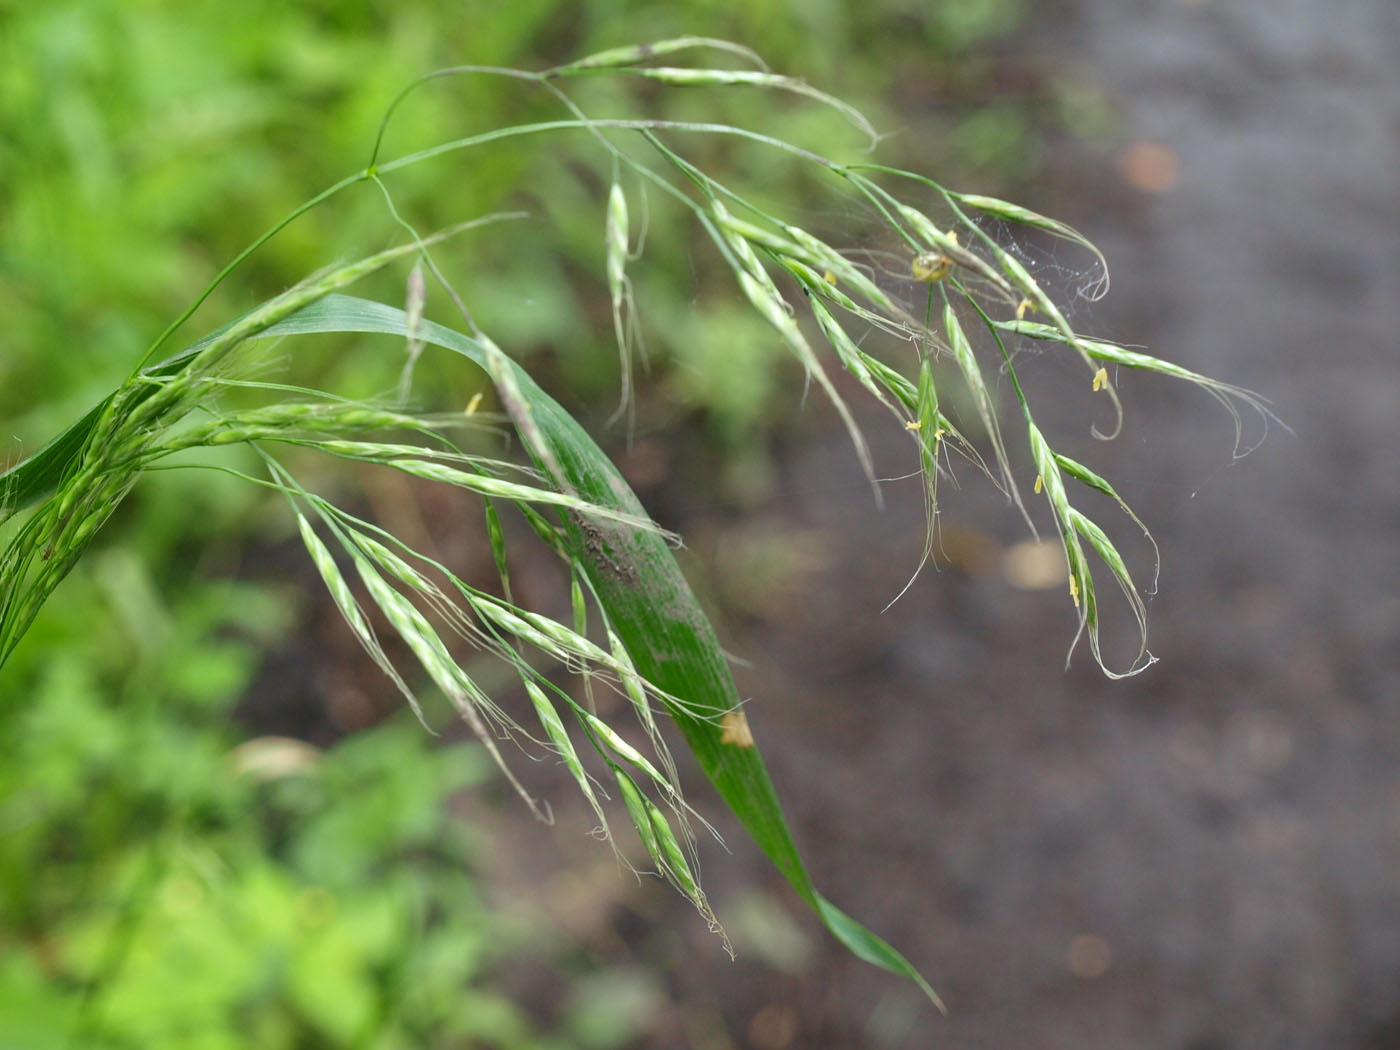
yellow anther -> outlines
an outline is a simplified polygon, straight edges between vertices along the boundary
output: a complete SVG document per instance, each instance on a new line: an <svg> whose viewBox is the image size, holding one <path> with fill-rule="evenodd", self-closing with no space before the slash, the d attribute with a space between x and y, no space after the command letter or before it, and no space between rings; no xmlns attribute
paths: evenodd
<svg viewBox="0 0 1400 1050"><path fill-rule="evenodd" d="M1093 381L1093 391L1097 392L1107 387L1108 383L1108 376L1106 367L1101 367L1094 376Z"/></svg>
<svg viewBox="0 0 1400 1050"><path fill-rule="evenodd" d="M837 278L833 272L827 269L823 274L823 280L834 287L837 283Z"/></svg>
<svg viewBox="0 0 1400 1050"><path fill-rule="evenodd" d="M1034 485L1034 493L1038 495L1042 492L1043 486L1043 475L1038 475Z"/></svg>
<svg viewBox="0 0 1400 1050"><path fill-rule="evenodd" d="M1017 320L1023 320L1027 312L1036 312L1038 307L1028 298L1023 298L1016 308L1015 315Z"/></svg>
<svg viewBox="0 0 1400 1050"><path fill-rule="evenodd" d="M465 415L473 415L479 406L483 398L482 392L476 392L469 401L464 411Z"/></svg>
<svg viewBox="0 0 1400 1050"><path fill-rule="evenodd" d="M1079 585L1076 577L1072 573L1069 578L1070 592L1075 606L1079 608L1080 602L1080 594Z"/></svg>
<svg viewBox="0 0 1400 1050"><path fill-rule="evenodd" d="M906 422L905 427L907 431L919 431L922 427L922 421L918 420L913 420Z"/></svg>

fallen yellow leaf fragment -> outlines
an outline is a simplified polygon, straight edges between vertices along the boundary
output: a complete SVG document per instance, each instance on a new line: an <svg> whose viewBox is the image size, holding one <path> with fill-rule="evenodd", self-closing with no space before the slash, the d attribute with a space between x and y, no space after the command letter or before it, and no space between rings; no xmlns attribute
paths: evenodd
<svg viewBox="0 0 1400 1050"><path fill-rule="evenodd" d="M754 747L754 739L744 713L740 710L732 710L724 714L721 721L721 743L734 745L743 748Z"/></svg>

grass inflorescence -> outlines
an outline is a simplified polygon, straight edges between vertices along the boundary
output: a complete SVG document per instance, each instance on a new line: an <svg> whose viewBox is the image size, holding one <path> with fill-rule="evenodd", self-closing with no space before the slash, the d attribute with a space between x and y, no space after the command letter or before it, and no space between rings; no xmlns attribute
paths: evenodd
<svg viewBox="0 0 1400 1050"><path fill-rule="evenodd" d="M653 522L594 442L481 327L435 257L435 245L458 230L422 237L394 206L393 172L513 138L563 136L574 153L595 149L604 170L599 257L621 363L621 416L630 416L643 324L632 276L644 262L644 239L628 218L664 202L687 212L735 287L840 416L878 500L880 485L868 444L826 361L850 373L907 434L924 487L928 528L920 567L932 551L939 517L939 482L956 454L983 469L1030 524L1031 495L1045 499L1065 554L1065 596L1098 664L1114 677L1149 665L1145 598L1108 531L1079 505L1081 491L1104 495L1147 531L1107 479L1057 450L1037 422L1016 370L1015 346L1024 339L1058 345L1089 369L1086 396L1108 401L1118 433L1122 412L1109 368L1147 371L1193 383L1224 403L1240 426L1239 405L1271 418L1259 397L1152 356L1076 332L1050 290L985 228L989 221L1058 238L1089 252L1102 271L1086 295L1108 291L1104 257L1078 231L1016 204L947 189L922 174L827 158L799 144L732 125L647 118L591 117L567 89L576 78L636 78L664 88L778 92L829 107L875 142L879 136L854 108L793 78L772 73L749 49L700 37L605 51L541 73L468 65L430 73L390 105L367 165L314 197L246 248L154 343L125 383L51 444L0 476L0 511L9 533L0 561L0 665L13 651L42 606L145 471L190 461L175 454L236 444L256 450L263 484L285 495L306 550L351 632L416 712L430 692L446 699L537 815L551 815L511 774L501 741L556 755L597 820L596 834L612 841L608 804L616 794L653 867L718 927L699 880L695 812L686 801L658 716L668 715L728 804L830 930L858 955L927 985L900 955L816 894L796 853L718 643L670 555L677 538ZM374 185L406 240L399 246L316 275L159 364L150 364L218 283L287 225L361 182ZM306 450L459 490L479 500L501 590L495 595L302 485L281 453ZM807 164L860 199L889 242L900 282L920 290L918 307L891 293L887 261L836 246L687 158L685 141L718 135ZM384 131L403 98L427 85L457 76L503 76L539 88L563 108L560 119L504 127L384 160ZM404 362L397 394L370 403L259 380L255 343L314 332L381 333L402 338ZM572 617L566 624L515 603L502 507L515 507L568 571ZM488 377L504 414L430 417L409 408L416 364L429 346L460 355ZM1141 643L1124 667L1110 668L1102 655L1095 569L1109 574L1125 597ZM516 672L529 705L512 714L467 671L463 650L489 653ZM342 295L350 283L407 258L404 309ZM467 452L453 441L456 427L483 426L513 429L531 462ZM706 49L753 68L656 66L653 60ZM593 690L613 689L633 717L626 733L596 713ZM994 394L1000 376L1010 379L1021 419L1017 443ZM446 294L462 330L448 328L426 317L432 287ZM267 396L260 407L224 408L233 389ZM558 684L566 673L583 676L586 703ZM972 426L985 435L988 462L964 433ZM959 398L939 389L949 380L962 385ZM479 229L505 215L463 224Z"/></svg>

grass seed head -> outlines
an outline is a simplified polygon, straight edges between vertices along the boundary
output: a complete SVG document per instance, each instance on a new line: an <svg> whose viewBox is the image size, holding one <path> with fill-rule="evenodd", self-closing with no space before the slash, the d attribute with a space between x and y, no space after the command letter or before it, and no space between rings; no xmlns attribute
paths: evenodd
<svg viewBox="0 0 1400 1050"><path fill-rule="evenodd" d="M605 812L594 790L593 784L584 768L570 737L554 706L539 685L527 676L522 681L546 736L595 814L599 822L599 829L602 836L611 840L609 825Z"/></svg>

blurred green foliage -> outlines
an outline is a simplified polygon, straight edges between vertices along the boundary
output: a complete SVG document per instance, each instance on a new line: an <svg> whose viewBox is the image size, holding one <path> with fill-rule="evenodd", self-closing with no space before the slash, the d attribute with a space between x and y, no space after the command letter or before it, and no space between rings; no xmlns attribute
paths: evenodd
<svg viewBox="0 0 1400 1050"><path fill-rule="evenodd" d="M226 551L281 535L280 510L231 480L201 472L143 487L43 613L0 684L0 1047L231 1047L554 1046L490 982L491 964L514 947L477 892L471 827L446 812L443 799L486 773L471 747L438 745L401 716L323 753L289 744L249 743L231 713L255 680L265 651L298 629L298 602L264 582L205 579L198 567L214 544ZM900 130L881 152L891 162L1030 178L1035 169L1023 99L998 90L995 41L1022 20L1023 0L847 4L834 0L701 1L672 8L639 2L528 0L490 7L427 2L194 5L166 0L0 0L0 408L9 458L32 448L116 385L159 331L243 245L314 192L364 164L386 101L421 72L460 61L538 67L616 44L693 32L745 41L771 62L863 106L879 127ZM507 205L532 210L531 234L491 248L469 238L443 254L487 329L513 353L532 353L572 398L610 410L618 368L600 273L606 172L526 144L408 170L392 184L401 208L424 231ZM694 299L711 263L690 255L689 234L658 208L638 297L651 324L656 397L643 400L641 426L658 427L682 412L701 412L722 447L740 442L772 411L777 380L768 331L731 289L702 311ZM367 185L288 228L211 299L175 347L320 267L400 238L381 198ZM509 82L475 79L421 90L396 116L387 155L558 110ZM809 107L756 115L738 91L677 94L672 114L744 123L781 120L786 135L812 141L849 133ZM559 1023L569 1041L606 1048L635 1037L624 1004L599 1011L597 995L579 993ZM326 358L301 364L322 384L387 389L400 362ZM746 175L799 203L805 190L782 161L755 160ZM449 403L470 394L426 357L419 377ZM621 997L644 995L645 974L614 981ZM607 87L589 98L606 112Z"/></svg>
<svg viewBox="0 0 1400 1050"><path fill-rule="evenodd" d="M11 670L30 689L20 704L12 690L1 718L7 758L0 772L0 1039L2 1047L410 1047L486 1041L495 1046L543 1046L526 1014L479 982L488 964L510 950L512 939L481 901L474 870L483 845L442 803L449 793L487 778L489 765L472 745L439 746L409 717L397 717L324 753L299 742L266 736L242 743L228 713L258 666L259 650L289 626L289 603L263 586L208 582L185 589L167 605L133 556L114 548L93 559L69 581L67 600L54 605Z"/></svg>

